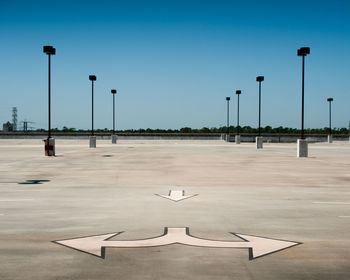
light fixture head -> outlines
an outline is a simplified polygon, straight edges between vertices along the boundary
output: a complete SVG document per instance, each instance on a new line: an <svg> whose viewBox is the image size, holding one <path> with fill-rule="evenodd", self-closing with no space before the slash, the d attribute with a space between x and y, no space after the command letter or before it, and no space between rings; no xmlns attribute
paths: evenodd
<svg viewBox="0 0 350 280"><path fill-rule="evenodd" d="M44 46L43 48L43 52L47 54L48 55L55 55L56 53L56 49L51 46Z"/></svg>
<svg viewBox="0 0 350 280"><path fill-rule="evenodd" d="M226 97L226 100L229 101L230 99L230 97Z"/></svg>
<svg viewBox="0 0 350 280"><path fill-rule="evenodd" d="M94 81L96 81L96 76L94 75L89 75L89 80Z"/></svg>
<svg viewBox="0 0 350 280"><path fill-rule="evenodd" d="M117 90L113 89L111 91L112 94L116 94L117 92Z"/></svg>
<svg viewBox="0 0 350 280"><path fill-rule="evenodd" d="M309 54L310 54L310 48L308 47L303 47L297 50L297 55L300 56L305 56Z"/></svg>
<svg viewBox="0 0 350 280"><path fill-rule="evenodd" d="M257 82L261 82L264 81L264 76L257 76L256 79Z"/></svg>
<svg viewBox="0 0 350 280"><path fill-rule="evenodd" d="M328 98L327 100L328 102L332 102L333 100L333 98Z"/></svg>
<svg viewBox="0 0 350 280"><path fill-rule="evenodd" d="M236 94L239 94L237 95L241 94L241 90L236 90Z"/></svg>

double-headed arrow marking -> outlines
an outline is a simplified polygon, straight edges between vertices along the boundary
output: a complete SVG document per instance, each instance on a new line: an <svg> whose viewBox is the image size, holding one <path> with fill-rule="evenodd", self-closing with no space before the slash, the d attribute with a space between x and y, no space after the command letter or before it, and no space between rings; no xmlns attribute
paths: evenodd
<svg viewBox="0 0 350 280"><path fill-rule="evenodd" d="M122 233L122 232L113 233L58 241L54 241L55 243L69 247L101 258L105 258L105 248L135 248L161 246L175 244L179 244L203 247L226 248L249 248L249 260L253 259L301 244L301 243L253 236L231 233L244 241L222 241L208 240L194 237L189 234L189 228L165 228L164 234L161 236L153 238L141 240L127 241L122 241L108 240Z"/></svg>
<svg viewBox="0 0 350 280"><path fill-rule="evenodd" d="M169 195L161 195L157 194L158 196L172 200L176 202L180 201L181 200L193 197L197 195L198 194L192 195L185 195L185 191L184 190L180 191L177 190L177 191L170 190L169 193Z"/></svg>

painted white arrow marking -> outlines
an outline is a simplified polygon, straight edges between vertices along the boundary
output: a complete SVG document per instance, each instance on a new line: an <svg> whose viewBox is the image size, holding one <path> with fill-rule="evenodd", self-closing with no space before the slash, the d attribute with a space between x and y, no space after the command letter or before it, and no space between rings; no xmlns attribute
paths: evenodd
<svg viewBox="0 0 350 280"><path fill-rule="evenodd" d="M157 195L174 201L177 202L181 200L182 200L196 196L198 194L192 195L185 195L185 191L184 190L180 191L176 191L170 190L169 193L169 195L161 195L157 194Z"/></svg>
<svg viewBox="0 0 350 280"><path fill-rule="evenodd" d="M222 241L208 240L194 237L189 234L189 228L165 228L164 234L161 236L144 240L122 241L108 240L122 233L122 232L113 233L58 241L53 241L55 243L93 255L101 258L105 258L105 248L109 248L113 247L118 248L128 248L151 247L178 244L203 247L226 248L249 248L249 260L253 259L301 244L302 243L267 238L233 233L230 233L240 238L245 241Z"/></svg>

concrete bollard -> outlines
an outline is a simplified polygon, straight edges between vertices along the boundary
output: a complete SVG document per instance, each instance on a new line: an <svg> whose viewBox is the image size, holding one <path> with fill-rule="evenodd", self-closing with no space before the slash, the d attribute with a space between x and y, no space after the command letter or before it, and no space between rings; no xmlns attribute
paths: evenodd
<svg viewBox="0 0 350 280"><path fill-rule="evenodd" d="M263 147L263 138L262 136L258 136L257 138L256 136L256 148L258 149L262 149Z"/></svg>
<svg viewBox="0 0 350 280"><path fill-rule="evenodd" d="M297 142L297 157L308 157L308 144L306 139L298 139Z"/></svg>
<svg viewBox="0 0 350 280"><path fill-rule="evenodd" d="M332 143L333 142L333 138L332 135L328 135L328 143Z"/></svg>
<svg viewBox="0 0 350 280"><path fill-rule="evenodd" d="M240 136L241 135L235 135L235 142L236 144L240 144L241 143Z"/></svg>
<svg viewBox="0 0 350 280"><path fill-rule="evenodd" d="M92 148L96 148L96 136L89 136L89 147Z"/></svg>
<svg viewBox="0 0 350 280"><path fill-rule="evenodd" d="M111 136L112 142L112 144L116 144L117 142L117 137L118 139L117 135L113 135Z"/></svg>
<svg viewBox="0 0 350 280"><path fill-rule="evenodd" d="M55 156L55 139L53 138L48 138L44 140L45 144L45 155L48 156Z"/></svg>

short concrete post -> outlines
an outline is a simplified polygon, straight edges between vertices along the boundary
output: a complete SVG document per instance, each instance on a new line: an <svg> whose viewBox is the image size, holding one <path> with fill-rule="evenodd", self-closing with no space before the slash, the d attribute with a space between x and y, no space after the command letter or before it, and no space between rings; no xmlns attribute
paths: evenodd
<svg viewBox="0 0 350 280"><path fill-rule="evenodd" d="M262 136L258 136L257 138L256 136L256 148L258 149L262 149L263 147L263 138Z"/></svg>
<svg viewBox="0 0 350 280"><path fill-rule="evenodd" d="M226 142L231 142L231 138L230 134L226 134Z"/></svg>
<svg viewBox="0 0 350 280"><path fill-rule="evenodd" d="M328 143L332 143L333 142L333 138L332 135L328 135Z"/></svg>
<svg viewBox="0 0 350 280"><path fill-rule="evenodd" d="M297 157L308 157L308 144L306 139L298 139L297 142Z"/></svg>
<svg viewBox="0 0 350 280"><path fill-rule="evenodd" d="M89 136L89 147L92 148L96 148L96 136Z"/></svg>
<svg viewBox="0 0 350 280"><path fill-rule="evenodd" d="M235 142L236 144L240 144L241 143L240 136L241 135L235 135Z"/></svg>
<svg viewBox="0 0 350 280"><path fill-rule="evenodd" d="M55 156L55 139L53 138L48 138L44 140L45 144L45 155L48 156Z"/></svg>
<svg viewBox="0 0 350 280"><path fill-rule="evenodd" d="M112 140L112 144L116 144L117 142L117 135L113 135L111 136Z"/></svg>

